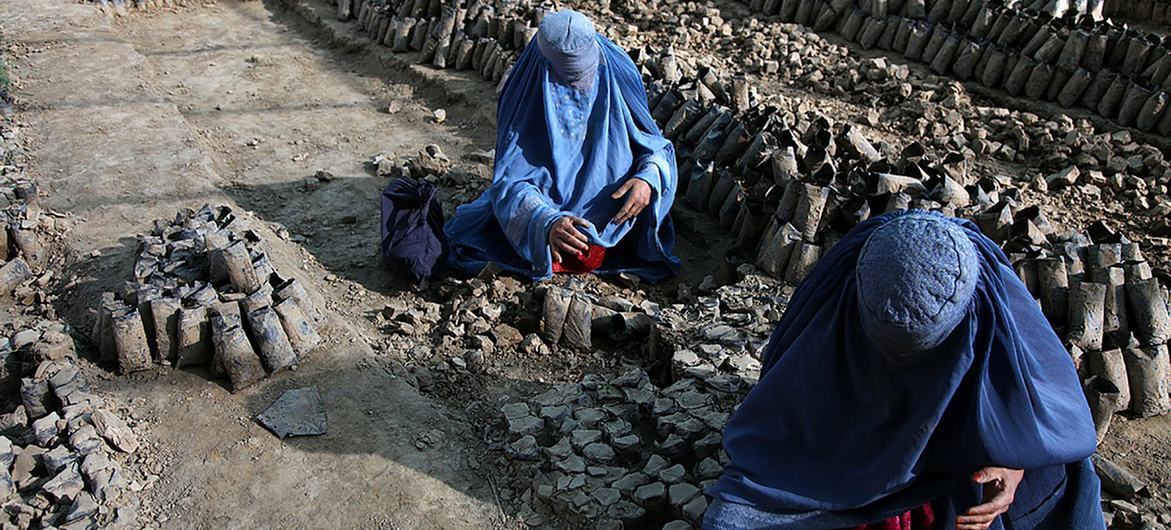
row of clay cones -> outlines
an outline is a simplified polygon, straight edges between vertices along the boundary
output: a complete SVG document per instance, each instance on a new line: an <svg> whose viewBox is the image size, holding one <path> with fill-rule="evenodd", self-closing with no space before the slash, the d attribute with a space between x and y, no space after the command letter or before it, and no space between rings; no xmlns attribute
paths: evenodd
<svg viewBox="0 0 1171 530"><path fill-rule="evenodd" d="M422 52L418 62L440 68L477 71L485 80L500 83L515 61L517 53L535 34L536 29L528 26L520 17L496 17L489 5L475 11L456 7L457 3L448 1L429 1L426 7L415 9L416 2L409 0L384 4L370 1L338 0L338 19L345 20L355 16L360 27L376 42L387 46L396 52Z"/></svg>
<svg viewBox="0 0 1171 530"><path fill-rule="evenodd" d="M116 362L123 373L150 369L156 362L179 367L211 365L214 374L227 373L235 389L246 387L264 375L294 367L322 341L316 329L322 318L299 283L290 279L276 291L268 285L247 297L217 297L214 290L206 291L213 298L204 300L163 297L148 299L138 298L134 306L127 300L118 300L113 292L103 295L94 337L104 360Z"/></svg>
<svg viewBox="0 0 1171 530"><path fill-rule="evenodd" d="M1067 109L1081 107L1140 131L1171 135L1171 48L1158 36L1116 26L1102 17L1102 1L1072 2L1057 0L1012 6L975 0L908 1L896 6L883 0L785 0L781 2L754 2L752 6L767 15L778 14L782 21L796 22L818 31L834 31L866 48L887 50L930 66L935 73L965 81L973 80L989 88L1002 89L1013 96L1057 103Z"/></svg>

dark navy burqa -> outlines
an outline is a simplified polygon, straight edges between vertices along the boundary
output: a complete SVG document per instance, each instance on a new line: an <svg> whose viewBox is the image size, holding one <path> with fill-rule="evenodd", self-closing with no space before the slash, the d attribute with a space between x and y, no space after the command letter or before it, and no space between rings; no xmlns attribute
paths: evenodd
<svg viewBox="0 0 1171 530"><path fill-rule="evenodd" d="M919 211L890 213L859 225L829 251L799 287L765 351L761 379L734 414L723 437L730 463L708 494L714 498L705 523L707 529L838 529L879 521L931 503L944 528L955 528L956 516L981 503L982 486L972 483L972 473L987 466L1026 470L1010 511L995 522L993 529L1104 529L1098 480L1087 460L1097 446L1092 421L1071 359L999 248L970 222Z"/></svg>
<svg viewBox="0 0 1171 530"><path fill-rule="evenodd" d="M662 135L650 115L639 71L626 53L597 32L583 15L568 10L545 16L537 35L522 53L504 85L498 102L496 158L492 185L476 200L459 208L445 229L450 245L449 265L473 275L489 262L495 262L505 270L538 281L553 275L548 233L555 220L571 215L584 218L593 225L584 231L590 243L609 249L598 274L631 272L652 283L675 273L680 261L672 255L674 236L669 214L678 180L673 146ZM628 178L640 178L649 184L654 197L638 217L615 226L610 221L626 200L610 197Z"/></svg>

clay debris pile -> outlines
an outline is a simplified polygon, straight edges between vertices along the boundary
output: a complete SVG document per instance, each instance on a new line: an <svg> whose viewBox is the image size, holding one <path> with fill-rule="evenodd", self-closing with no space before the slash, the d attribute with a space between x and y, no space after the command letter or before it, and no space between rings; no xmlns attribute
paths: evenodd
<svg viewBox="0 0 1171 530"><path fill-rule="evenodd" d="M14 410L0 416L0 496L5 505L5 520L15 528L57 528L75 530L99 528L109 524L122 497L131 485L114 453L133 453L139 448L139 440L124 420L106 406L102 398L92 393L76 362L73 340L64 324L44 322L0 339L0 357L3 373L0 379L0 390L9 401L17 404Z"/></svg>
<svg viewBox="0 0 1171 530"><path fill-rule="evenodd" d="M937 156L916 142L897 152L889 145L872 143L855 125L835 123L811 110L802 114L758 103L744 77L723 75L707 67L685 76L673 54L667 51L635 56L654 80L647 91L651 114L676 147L680 170L677 205L708 212L733 237L736 248L769 274L795 285L833 243L859 222L888 211L911 208L940 211L952 216L970 216L1020 196L1008 180L975 177L970 159L959 151Z"/></svg>
<svg viewBox="0 0 1171 530"><path fill-rule="evenodd" d="M680 159L681 173L677 204L709 213L721 227L731 233L739 252L753 257L762 271L793 284L798 283L829 247L856 224L883 212L911 208L940 211L949 215L962 215L991 207L1015 193L994 179L977 180L969 171L970 163L957 152L936 160L918 143L897 154L887 146L877 147L851 125L837 126L824 117L805 120L804 130L791 128L775 109L763 106L738 115L715 102L704 106L700 86L713 93L722 86L700 80L682 82L651 98L652 114L662 125L664 134L675 143Z"/></svg>
<svg viewBox="0 0 1171 530"><path fill-rule="evenodd" d="M1092 457L1095 470L1101 481L1102 489L1104 493L1103 508L1107 526L1115 530L1146 529L1156 529L1164 526L1168 519L1166 514L1156 516L1154 513L1145 513L1134 503L1153 496L1148 485L1128 470L1095 453Z"/></svg>
<svg viewBox="0 0 1171 530"><path fill-rule="evenodd" d="M37 192L36 186L12 168L12 173L0 177L0 296L12 295L16 289L34 277L34 270L40 269L46 258L46 253L37 231L42 212L36 204Z"/></svg>
<svg viewBox="0 0 1171 530"><path fill-rule="evenodd" d="M66 215L42 208L37 187L26 175L27 156L24 148L21 125L6 117L12 113L12 96L0 88L0 299L11 298L41 315L53 316L52 297L44 288L55 278L52 271L56 256L49 252L53 242L68 227L62 220Z"/></svg>
<svg viewBox="0 0 1171 530"><path fill-rule="evenodd" d="M599 23L599 30L628 49L647 51L670 49L684 73L706 67L722 70L755 73L772 76L788 81L800 80L805 85L841 95L858 96L865 87L843 84L852 78L858 81L859 60L851 55L849 49L826 40L811 29L792 23L775 23L767 19L735 15L736 8L727 6L714 7L709 3L692 1L661 5L654 9L645 9L637 6L619 7L620 15L599 8L597 2L569 2L573 7L589 14L596 20L610 23ZM884 91L866 90L868 96L882 96Z"/></svg>
<svg viewBox="0 0 1171 530"><path fill-rule="evenodd" d="M47 289L56 279L55 272L63 259L59 253L54 253L55 244L69 228L68 215L43 207L38 188L26 175L27 158L21 134L22 128L16 121L0 118L0 300L10 299L23 306L22 311L55 319L55 296ZM0 116L3 116L3 99L6 95L0 92Z"/></svg>
<svg viewBox="0 0 1171 530"><path fill-rule="evenodd" d="M741 263L735 273L740 280L721 286L714 277L707 278L696 287L681 284L675 304L660 306L638 289L639 280L632 276L616 278L614 284L599 284L576 276L528 287L492 265L466 281L445 277L434 286L437 301L408 296L392 301L370 318L390 337L382 347L409 358L404 375L417 386L426 389L438 382L458 384L461 376L482 371L494 357L513 355L545 357L555 350L564 353L596 353L619 350L632 358L644 359L677 375L689 368L707 372L726 371L755 382L759 371L759 353L784 309L791 287L761 273L754 265ZM694 345L690 350L671 356L680 344Z"/></svg>
<svg viewBox="0 0 1171 530"><path fill-rule="evenodd" d="M534 354L539 353L530 343L535 340L536 345L543 346L535 334L525 338L518 329L514 317L523 303L522 298L529 296L517 279L496 274L500 271L490 266L477 277L464 281L445 277L436 287L443 303L397 297L374 317L387 332L408 339L391 344L413 361L428 361L438 356L442 359L431 369L412 364L411 368L418 386L425 388L435 381L436 372L461 371L480 371L484 366L485 358L503 350L522 348Z"/></svg>
<svg viewBox="0 0 1171 530"><path fill-rule="evenodd" d="M1004 109L980 107L976 109L979 120L971 123L970 130L981 140L973 143L977 155L1000 153L1006 160L1027 159L1038 168L1055 173L1067 170L1072 174L1056 175L1042 189L1048 192L1068 186L1091 184L1095 189L1083 189L1087 195L1115 194L1124 202L1131 202L1146 212L1152 205L1167 202L1167 185L1171 180L1171 166L1161 151L1152 145L1136 142L1130 131L1097 132L1088 121L1059 116L1047 121L1029 112L1011 112Z"/></svg>
<svg viewBox="0 0 1171 530"><path fill-rule="evenodd" d="M141 11L154 10L162 8L181 7L195 5L215 4L214 0L88 0L93 3L96 3L102 11L110 14L123 15L136 10Z"/></svg>
<svg viewBox="0 0 1171 530"><path fill-rule="evenodd" d="M750 263L740 264L736 271L739 281L715 287L714 278L708 277L697 288L697 293L680 293L680 302L664 308L658 319L665 342L678 346L671 355L672 374L679 378L685 373L700 374L731 373L754 385L759 378L760 361L764 347L787 305L793 287L766 275Z"/></svg>
<svg viewBox="0 0 1171 530"><path fill-rule="evenodd" d="M671 56L671 68L684 77L694 77L697 71L731 72L759 74L763 80L782 80L791 85L856 101L862 106L871 107L880 101L891 106L914 101L913 95L940 103L947 102L951 94L937 83L928 81L905 65L894 64L883 58L860 60L845 46L831 42L809 28L799 25L736 13L741 10L731 6L713 7L705 2L678 2L652 9L621 9L621 16L598 8L594 2L570 2L573 7L591 14L599 23L599 30L629 50L637 61L644 57ZM790 99L778 90L762 98L770 104L781 104ZM875 111L872 125L878 125L879 113ZM644 75L653 76L653 70L644 69ZM880 116L884 123L894 116ZM806 105L817 105L803 100Z"/></svg>
<svg viewBox="0 0 1171 530"><path fill-rule="evenodd" d="M517 352L526 356L547 356L555 347L565 351L593 352L599 345L598 341L654 344L659 306L645 299L636 302L618 295L590 292L590 284L574 277L563 285L543 284L528 288L515 278L501 275L497 267L490 265L477 276L466 281L446 277L436 287L442 302L398 298L373 317L387 332L407 339L391 343L388 347L400 350L413 361L438 361L429 369L412 362L410 368L419 387L428 387L438 376L481 371L489 357L504 352ZM521 330L536 330L527 334Z"/></svg>
<svg viewBox="0 0 1171 530"><path fill-rule="evenodd" d="M486 80L498 83L504 78L523 48L535 34L539 14L519 3L514 5L479 2L466 3L449 0L337 0L337 17L340 21L356 18L359 25L376 42L390 47L396 52L420 52L419 63L428 64L440 69L475 70Z"/></svg>
<svg viewBox="0 0 1171 530"><path fill-rule="evenodd" d="M634 369L612 379L588 374L580 383L558 385L526 402L507 404L501 409L506 440L503 448L518 466L518 476L533 477L521 514L530 524L539 525L544 518L537 503L545 505L548 511L577 517L596 528L691 528L701 520L708 504L702 493L719 475L727 459L721 448L721 432L748 385L732 374L691 373L666 388L659 390L642 370Z"/></svg>
<svg viewBox="0 0 1171 530"><path fill-rule="evenodd" d="M260 234L240 226L234 213L226 205L215 208L205 206L199 210L182 209L172 221L157 220L151 233L140 236L132 280L125 283L119 293L103 293L92 340L100 347L102 361L116 363L123 373L150 369L155 363L178 367L211 365L213 375L228 375L233 391L242 389L274 373L294 367L321 343L318 327L325 319L301 283L278 274L264 249Z"/></svg>
<svg viewBox="0 0 1171 530"><path fill-rule="evenodd" d="M954 102L938 105L907 103L899 107L899 115L915 119L906 128L912 137L930 138L934 147L963 153L970 160L991 157L1027 165L1028 170L1017 173L1016 186L1030 186L1038 192L1064 196L1069 192L1089 209L1105 208L1113 212L1136 211L1160 220L1171 211L1171 198L1168 194L1168 185L1171 181L1171 165L1161 151L1152 145L1137 141L1130 130L1103 131L1084 118L1074 119L1060 112L1045 119L1029 111L1013 111L997 107L973 106L958 88L948 85Z"/></svg>

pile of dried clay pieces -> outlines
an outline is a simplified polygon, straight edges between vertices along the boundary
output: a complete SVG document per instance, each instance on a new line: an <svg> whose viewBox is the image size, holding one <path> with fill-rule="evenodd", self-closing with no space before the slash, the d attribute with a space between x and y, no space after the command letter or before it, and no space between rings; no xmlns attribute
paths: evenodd
<svg viewBox="0 0 1171 530"><path fill-rule="evenodd" d="M599 298L575 287L572 283L565 288L556 286L540 286L536 293L542 297L542 317L540 321L540 337L550 346L562 345L568 348L579 350L591 350L594 335L599 334L615 340L632 341L644 341L655 329L653 315L659 310L653 302L643 301L641 305L615 296Z"/></svg>
<svg viewBox="0 0 1171 530"><path fill-rule="evenodd" d="M69 215L46 207L36 184L27 176L28 158L23 133L27 125L5 114L4 104L11 104L10 96L0 88L0 300L13 300L21 312L43 318L56 319L57 295L49 288L57 278L55 271L59 271L66 256L52 251L71 228L72 220Z"/></svg>
<svg viewBox="0 0 1171 530"><path fill-rule="evenodd" d="M46 252L38 230L42 212L37 201L38 189L26 176L21 128L8 115L11 111L12 99L6 89L0 88L0 297L7 297L30 282L34 275L34 271L43 267L46 256ZM25 292L15 297L23 300Z"/></svg>
<svg viewBox="0 0 1171 530"><path fill-rule="evenodd" d="M610 379L588 374L580 383L557 385L528 401L503 406L505 450L517 463L521 476L532 476L531 491L524 498L536 498L564 514L573 514L596 528L618 529L632 527L676 529L692 528L701 521L708 504L702 492L718 477L728 458L721 448L721 433L747 384L734 375L690 371L675 383L662 390L651 383L646 373L634 368L623 375ZM544 517L526 505L521 514L529 524L538 525Z"/></svg>
<svg viewBox="0 0 1171 530"><path fill-rule="evenodd" d="M0 296L10 296L15 289L33 277L33 268L38 267L44 259L44 249L35 230L39 210L36 206L37 189L34 184L21 176L7 175L0 177Z"/></svg>
<svg viewBox="0 0 1171 530"><path fill-rule="evenodd" d="M178 7L191 5L215 3L214 0L89 0L98 4L99 7L104 13L122 15L127 13L131 10L138 10L143 11L163 8Z"/></svg>
<svg viewBox="0 0 1171 530"><path fill-rule="evenodd" d="M0 389L6 401L19 403L14 410L0 416L0 500L5 506L5 520L15 528L53 528L84 530L106 526L115 517L117 504L129 482L117 460L110 457L114 452L133 453L139 448L139 441L128 425L97 396L91 393L87 381L78 369L73 340L65 325L44 320L35 326L0 336Z"/></svg>
<svg viewBox="0 0 1171 530"><path fill-rule="evenodd" d="M116 362L123 373L145 370L157 363L180 367L210 364L214 375L227 374L234 392L277 372L294 367L322 341L317 328L325 320L302 285L296 279L280 277L263 249L260 236L252 230L237 230L235 214L226 206L215 208L205 206L198 211L182 210L173 221L157 221L151 234L140 236L133 281L126 282L120 293L103 293L93 337L104 361Z"/></svg>

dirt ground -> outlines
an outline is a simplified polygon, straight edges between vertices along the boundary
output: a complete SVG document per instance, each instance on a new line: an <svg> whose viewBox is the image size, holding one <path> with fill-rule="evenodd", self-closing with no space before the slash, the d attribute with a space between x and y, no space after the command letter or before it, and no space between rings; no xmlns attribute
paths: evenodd
<svg viewBox="0 0 1171 530"><path fill-rule="evenodd" d="M377 265L378 196L387 181L368 165L373 155L411 156L430 143L438 145L472 186L442 188L446 209L466 199L488 177L488 167L467 155L492 149L494 102L483 83L458 74L432 73L388 63L366 50L329 47L318 29L273 2L234 2L112 19L72 0L39 0L35 2L0 2L0 32L20 52L11 66L20 83L21 115L31 133L32 175L42 184L48 207L73 214L58 312L77 327L88 328L97 296L128 278L135 234L147 231L153 219L172 217L177 209L221 202L254 213L246 220L264 235L277 269L294 275L319 295L331 318L327 345L302 369L233 395L205 373L163 370L122 378L87 364L98 390L126 410L149 447L139 459L145 472L135 528L511 528L524 526L503 509L521 492L509 486L504 460L484 437L483 428L501 404L596 370L618 370L632 359L594 355L496 359L491 371L461 385L442 385L422 393L403 376L402 365L415 339L385 333L376 316L390 300L417 296ZM1121 423L1103 449L1152 482L1165 503L1171 481L1171 418ZM251 419L286 389L312 385L321 390L330 419L327 436L279 441ZM678 219L685 275L651 293L670 300L678 283L697 284L720 260L717 234L685 216ZM850 101L830 100L825 106L858 120L867 110ZM306 187L318 171L330 172L337 179ZM444 108L449 119L436 124L434 110Z"/></svg>
<svg viewBox="0 0 1171 530"><path fill-rule="evenodd" d="M165 370L134 377L113 377L94 367L98 390L132 410L136 428L152 445L143 458L158 480L146 484L136 528L502 528L491 474L476 473L481 456L462 412L436 404L385 368L367 338L380 336L366 315L382 307L384 295L398 289L376 265L377 197L385 179L368 174L363 164L375 154L416 152L422 145L437 143L454 158L494 133L481 122L430 124L424 118L439 101L371 73L361 59L321 50L258 2L186 10L184 16L144 16L129 24L97 16L92 7L62 0L26 4L0 4L5 35L27 52L13 67L23 98L22 118L31 126L32 174L44 187L48 207L74 213L77 222L67 241L71 278L59 310L70 322L88 323L95 295L127 278L131 235L148 229L152 219L173 217L175 210L212 201L255 211L279 270L289 271L323 295L333 321L328 346L297 373L232 396L204 374ZM286 389L309 385L320 388L328 409L330 433L321 437L280 442L250 419ZM302 192L302 181L322 168L339 177L315 192ZM436 428L442 432L439 442L419 450L415 441ZM404 110L392 116L384 111L391 100L403 100ZM267 229L285 227L289 242Z"/></svg>

